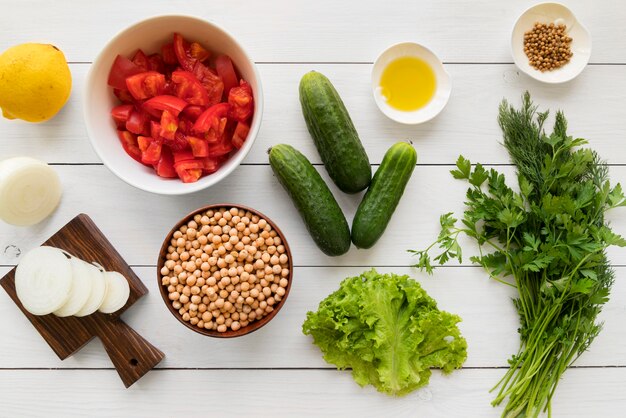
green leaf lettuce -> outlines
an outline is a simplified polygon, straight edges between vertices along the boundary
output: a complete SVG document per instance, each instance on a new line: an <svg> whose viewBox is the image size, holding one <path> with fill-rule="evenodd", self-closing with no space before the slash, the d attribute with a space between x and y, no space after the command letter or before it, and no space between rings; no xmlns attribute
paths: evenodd
<svg viewBox="0 0 626 418"><path fill-rule="evenodd" d="M353 379L361 386L372 384L381 392L400 397L427 384L431 374L430 367L441 368L444 373L449 373L462 365L466 358L467 345L456 324L461 321L459 316L437 310L437 304L421 287L418 283L407 276L400 276L393 274L379 274L373 269L358 276L345 279L338 290L321 302L317 312L309 312L303 326L304 335L312 335L315 344L322 350L325 360L341 369L352 368Z"/></svg>

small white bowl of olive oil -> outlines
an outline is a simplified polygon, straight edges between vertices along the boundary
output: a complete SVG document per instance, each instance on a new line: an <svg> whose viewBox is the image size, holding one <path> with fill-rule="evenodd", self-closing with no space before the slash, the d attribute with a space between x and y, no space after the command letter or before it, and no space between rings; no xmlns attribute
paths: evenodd
<svg viewBox="0 0 626 418"><path fill-rule="evenodd" d="M375 101L380 110L388 117L397 122L405 124L419 124L430 120L439 114L447 104L451 91L451 84L450 77L439 58L429 49L416 43L405 42L393 45L384 51L375 61L372 72L372 87Z"/></svg>

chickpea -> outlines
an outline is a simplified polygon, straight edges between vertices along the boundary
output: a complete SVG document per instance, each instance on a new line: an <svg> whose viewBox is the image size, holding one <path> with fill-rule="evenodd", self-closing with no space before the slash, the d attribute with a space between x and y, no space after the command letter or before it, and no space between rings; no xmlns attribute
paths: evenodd
<svg viewBox="0 0 626 418"><path fill-rule="evenodd" d="M226 332L227 330L227 326L224 324L220 325L217 326L217 331L221 333Z"/></svg>

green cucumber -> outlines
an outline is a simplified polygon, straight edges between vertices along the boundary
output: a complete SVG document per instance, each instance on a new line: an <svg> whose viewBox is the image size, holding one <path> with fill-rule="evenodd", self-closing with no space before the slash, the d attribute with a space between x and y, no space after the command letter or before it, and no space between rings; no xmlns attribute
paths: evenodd
<svg viewBox="0 0 626 418"><path fill-rule="evenodd" d="M302 110L307 127L329 175L339 189L346 193L356 193L367 188L371 181L372 172L369 160L350 117L339 95L327 77L318 72L312 71L302 77L299 87L299 93Z"/></svg>
<svg viewBox="0 0 626 418"><path fill-rule="evenodd" d="M359 248L371 248L383 234L402 196L417 162L417 153L411 145L405 142L398 142L387 151L380 166L373 177L371 184L359 206L352 223L352 242Z"/></svg>
<svg viewBox="0 0 626 418"><path fill-rule="evenodd" d="M351 244L349 225L342 211L329 188L316 170L305 156L288 144L280 144L271 148L269 152L269 161L274 173L291 198L295 206L299 212L311 236L319 248L326 254L330 256L338 256L347 252Z"/></svg>

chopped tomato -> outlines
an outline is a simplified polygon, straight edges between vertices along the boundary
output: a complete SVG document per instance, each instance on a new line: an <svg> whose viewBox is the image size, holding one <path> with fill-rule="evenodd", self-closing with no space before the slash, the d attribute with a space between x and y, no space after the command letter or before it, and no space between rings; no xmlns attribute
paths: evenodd
<svg viewBox="0 0 626 418"><path fill-rule="evenodd" d="M204 136L209 142L218 142L223 135L226 126L227 118L230 109L230 105L227 103L220 103L210 107L200 115L194 124L193 131Z"/></svg>
<svg viewBox="0 0 626 418"><path fill-rule="evenodd" d="M209 147L207 141L203 139L188 135L186 138L190 145L192 153L194 157L209 157Z"/></svg>
<svg viewBox="0 0 626 418"><path fill-rule="evenodd" d="M197 61L191 71L202 84L208 93L209 101L208 105L210 106L221 102L224 88L224 84L218 75L210 68Z"/></svg>
<svg viewBox="0 0 626 418"><path fill-rule="evenodd" d="M202 158L198 159L202 162L203 168L203 170L205 174L209 174L214 172L218 169L220 165L220 161L216 158L208 157L204 157L206 158Z"/></svg>
<svg viewBox="0 0 626 418"><path fill-rule="evenodd" d="M202 162L195 160L188 160L175 163L174 167L180 179L185 183L189 183L197 181L203 173L204 166Z"/></svg>
<svg viewBox="0 0 626 418"><path fill-rule="evenodd" d="M174 167L174 162L173 158L172 153L167 147L163 148L161 153L161 157L159 161L155 166L156 173L161 177L168 178L174 178L178 177L178 176Z"/></svg>
<svg viewBox="0 0 626 418"><path fill-rule="evenodd" d="M164 143L174 152L189 149L190 146L186 138L186 137L187 136L180 132L177 132L175 136L174 140L168 140Z"/></svg>
<svg viewBox="0 0 626 418"><path fill-rule="evenodd" d="M162 94L165 87L165 76L155 71L145 71L126 78L126 86L133 97L137 100L143 100Z"/></svg>
<svg viewBox="0 0 626 418"><path fill-rule="evenodd" d="M149 129L148 125L149 119L145 113L141 111L133 110L130 115L125 125L126 129L132 133L140 135L146 135L149 133Z"/></svg>
<svg viewBox="0 0 626 418"><path fill-rule="evenodd" d="M150 135L153 139L158 140L160 137L161 125L160 123L153 120L151 120L150 123Z"/></svg>
<svg viewBox="0 0 626 418"><path fill-rule="evenodd" d="M136 65L144 72L149 70L149 65L148 58L144 52L140 49L138 49L132 59L133 63Z"/></svg>
<svg viewBox="0 0 626 418"><path fill-rule="evenodd" d="M189 105L183 110L182 115L188 118L193 122L195 122L200 115L202 114L205 109L201 106Z"/></svg>
<svg viewBox="0 0 626 418"><path fill-rule="evenodd" d="M235 148L240 149L245 141L248 135L250 128L245 122L238 122L232 137L232 144Z"/></svg>
<svg viewBox="0 0 626 418"><path fill-rule="evenodd" d="M178 119L172 113L167 110L163 110L161 118L161 123L160 136L166 139L170 140L174 140L176 132L178 128Z"/></svg>
<svg viewBox="0 0 626 418"><path fill-rule="evenodd" d="M138 136L137 139L138 145L141 152L141 161L145 164L153 165L158 163L161 157L162 148L162 144L156 141L152 137Z"/></svg>
<svg viewBox="0 0 626 418"><path fill-rule="evenodd" d="M130 132L125 130L118 130L118 138L119 138L123 148L130 157L139 162L142 163L141 158L141 150L139 149L136 137Z"/></svg>
<svg viewBox="0 0 626 418"><path fill-rule="evenodd" d="M126 78L142 72L142 70L132 61L118 54L111 68L108 78L108 85L116 89L123 90L127 90L126 82Z"/></svg>
<svg viewBox="0 0 626 418"><path fill-rule="evenodd" d="M143 103L142 108L152 116L160 118L162 111L167 110L175 116L177 117L183 109L187 106L187 102L177 97L169 95L160 95L152 98Z"/></svg>
<svg viewBox="0 0 626 418"><path fill-rule="evenodd" d="M156 53L152 54L147 57L148 63L148 70L151 71L155 71L161 73L165 72L165 65L163 59L160 54Z"/></svg>
<svg viewBox="0 0 626 418"><path fill-rule="evenodd" d="M119 105L115 107L111 110L111 115L115 122L117 126L121 128L124 127L134 109L134 105L130 104L122 104L124 105Z"/></svg>
<svg viewBox="0 0 626 418"><path fill-rule="evenodd" d="M134 103L135 101L134 99L126 89L122 90L118 89L113 89L114 95L123 103Z"/></svg>
<svg viewBox="0 0 626 418"><path fill-rule="evenodd" d="M206 50L203 46L196 42L191 42L190 47L189 55L200 62L204 62L205 61L209 58L211 54L210 51Z"/></svg>
<svg viewBox="0 0 626 418"><path fill-rule="evenodd" d="M242 80L239 86L232 89L231 90L228 97L228 102L231 106L231 109L229 113L229 117L240 122L244 122L252 116L254 108L252 89L246 81Z"/></svg>
<svg viewBox="0 0 626 418"><path fill-rule="evenodd" d="M174 151L172 152L175 164L183 161L194 160L195 158L192 152L188 149L186 150Z"/></svg>
<svg viewBox="0 0 626 418"><path fill-rule="evenodd" d="M174 51L174 48L172 43L167 43L169 44L164 44L161 49L164 63L170 65L174 65L178 64L178 61L176 55Z"/></svg>
<svg viewBox="0 0 626 418"><path fill-rule="evenodd" d="M174 34L173 42L162 45L160 53L147 55L139 48L130 59L118 55L112 65L108 81L120 103L111 110L111 116L118 128L118 137L126 153L135 160L154 169L157 175L166 178L178 177L185 182L196 182L201 176L215 172L238 149L244 145L250 129L250 118L254 111L253 91L244 80L238 81L238 76L231 59L225 55L218 56L216 60L211 60L211 52L197 42L189 42L179 34Z"/></svg>
<svg viewBox="0 0 626 418"><path fill-rule="evenodd" d="M225 55L219 55L216 59L215 63L217 72L219 76L222 80L224 85L224 95L227 99L231 88L239 85L237 76L232 62L229 56Z"/></svg>
<svg viewBox="0 0 626 418"><path fill-rule="evenodd" d="M212 157L218 157L223 156L229 153L234 150L234 147L230 141L224 140L218 143L209 145L209 155Z"/></svg>
<svg viewBox="0 0 626 418"><path fill-rule="evenodd" d="M171 75L171 79L175 86L176 96L184 100L191 105L203 106L207 106L209 102L209 97L207 92L201 82L191 73L187 71L174 71Z"/></svg>
<svg viewBox="0 0 626 418"><path fill-rule="evenodd" d="M179 34L175 32L173 40L173 46L174 52L179 64L184 70L188 71L192 71L193 67L197 60L191 56L190 48L190 44Z"/></svg>

